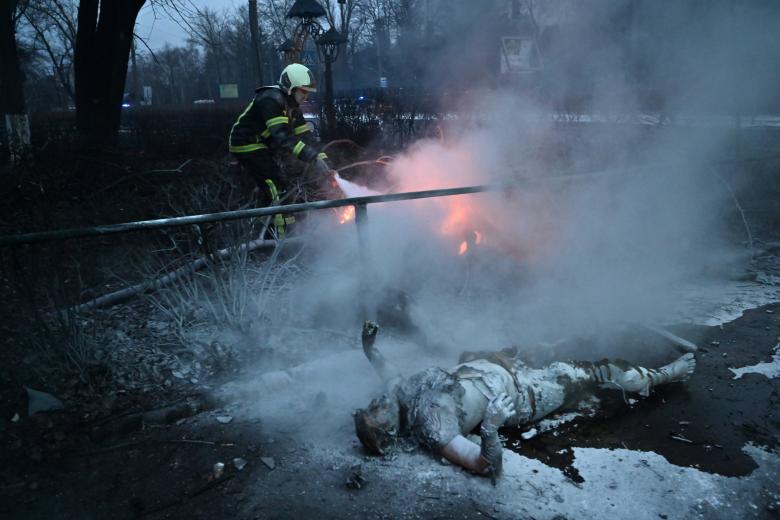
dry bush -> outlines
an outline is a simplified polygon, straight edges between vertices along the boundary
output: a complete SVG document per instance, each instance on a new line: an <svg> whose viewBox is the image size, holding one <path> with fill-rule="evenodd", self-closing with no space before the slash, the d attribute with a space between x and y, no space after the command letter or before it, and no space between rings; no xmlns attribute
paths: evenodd
<svg viewBox="0 0 780 520"><path fill-rule="evenodd" d="M90 388L104 384L110 378L111 368L105 364L106 353L111 344L105 341L108 326L102 317L77 311L75 305L83 286L79 264L70 257L59 255L58 251L41 248L28 248L21 252L11 252L4 256L6 271L14 285L13 294L18 298L17 329L18 344L25 350L16 354L21 355L22 370L34 376L43 384L55 386L69 381Z"/></svg>

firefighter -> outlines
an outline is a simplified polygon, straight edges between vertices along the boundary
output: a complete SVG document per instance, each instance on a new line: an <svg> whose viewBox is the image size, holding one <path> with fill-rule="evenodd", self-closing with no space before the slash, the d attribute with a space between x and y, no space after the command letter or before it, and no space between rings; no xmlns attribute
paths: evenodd
<svg viewBox="0 0 780 520"><path fill-rule="evenodd" d="M307 99L309 92L316 92L316 83L312 73L305 65L294 63L284 68L276 85L259 87L253 99L233 124L229 137L229 151L259 185L263 205L278 205L287 187L281 176L281 170L276 160L281 153L290 154L314 168L316 173L324 177L334 173L326 161L327 155L319 150L313 138L311 125L305 122L300 106ZM293 216L274 215L273 223L278 237L284 238L286 226L295 221Z"/></svg>

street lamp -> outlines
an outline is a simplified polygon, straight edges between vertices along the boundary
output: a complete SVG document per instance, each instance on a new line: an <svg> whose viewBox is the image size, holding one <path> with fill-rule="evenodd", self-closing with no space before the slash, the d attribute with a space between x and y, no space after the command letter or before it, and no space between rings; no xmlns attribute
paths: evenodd
<svg viewBox="0 0 780 520"><path fill-rule="evenodd" d="M316 44L320 52L322 59L325 64L325 106L328 129L333 130L335 126L335 116L333 102L332 62L335 62L339 54L340 46L347 42L347 38L334 28L332 27L316 40Z"/></svg>
<svg viewBox="0 0 780 520"><path fill-rule="evenodd" d="M293 31L293 35L291 41L294 48L289 54L288 62L299 62L307 38L311 37L314 41L322 32L323 28L316 19L327 15L325 9L315 0L296 0L287 14L287 18L297 19L298 23Z"/></svg>

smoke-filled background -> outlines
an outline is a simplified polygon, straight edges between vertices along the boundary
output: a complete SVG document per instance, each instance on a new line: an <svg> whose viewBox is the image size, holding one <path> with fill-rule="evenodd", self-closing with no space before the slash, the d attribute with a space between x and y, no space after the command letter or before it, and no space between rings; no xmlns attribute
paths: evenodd
<svg viewBox="0 0 780 520"><path fill-rule="evenodd" d="M363 319L377 319L391 337L411 339L422 350L401 361L418 370L427 363L454 364L460 351L498 349L513 346L529 351L566 339L599 337L598 347L587 341L574 353L586 359L606 354L634 359L647 353L624 341L627 328L640 333L642 325L664 325L681 321L690 284L718 287L746 257L744 230L736 224L734 193L746 187L720 163L740 151L734 116L749 107L768 109L775 103L778 69L765 49L777 47L777 8L769 2L631 2L612 0L589 3L553 2L509 3L536 16L533 23L545 61L543 74L502 80L496 76L496 37L513 21L479 3L414 3L409 8L418 22L435 11L437 32L417 23L399 28L398 43L425 50L407 64L417 86L433 92L432 98L448 116L435 137L421 139L395 155L381 180L365 176L342 186L349 197L367 194L359 185L368 185L381 192L402 192L485 184L503 188L489 193L369 205L365 241L359 240L353 220L338 225L330 215L311 216L313 246L307 273L291 283L278 323L306 329L336 329L357 335ZM587 99L587 114L576 114L581 125L563 124L555 115L555 102ZM661 101L656 111L677 118L678 124L667 127L648 124L642 110ZM424 47L434 34L437 45Z"/></svg>
<svg viewBox="0 0 780 520"><path fill-rule="evenodd" d="M768 0L671 1L599 0L585 3L568 0L491 1L397 0L350 0L343 4L325 1L326 21L348 37L334 66L335 100L333 125L304 107L318 124L321 139L354 138L363 152L333 150L335 167L373 155L382 163L343 172L346 196L484 185L496 188L484 193L369 205L363 236L358 236L353 213L310 212L294 227L304 238L303 253L286 244L259 271L246 259L227 275L211 271L205 292L197 279L168 302L165 290L151 303L178 324L176 342L198 342L208 335L230 343L268 347L276 356L262 356L255 368L261 372L291 366L355 347L363 320L378 320L389 352L401 353L400 342L417 346L395 360L417 370L429 363L453 364L459 351L516 347L527 353L547 349L548 359L560 353L548 346L571 338L587 338L565 354L589 359L604 354L633 358L655 347L625 342L625 330L677 323L689 317L690 286L719 288L749 255L752 238L739 199L759 192L770 201L775 186L757 190L738 160L774 153L773 129L780 111L779 3ZM130 180L156 172L181 173L184 166L206 172L209 178L192 190L157 190L167 199L118 217L114 209L145 201L120 180L106 181L106 200L129 193L132 201L112 204L110 218L149 218L150 212L181 214L236 209L238 187L208 184L219 177L191 160L216 143L214 164L225 161L225 137L262 75L269 84L284 64L276 45L291 35L297 20L285 16L293 2L259 2L260 60L257 69L246 46L249 20L245 7L190 6L158 11L179 18L186 44L158 49L134 47L116 142L140 162ZM67 64L73 63L74 39L59 38L53 12L73 22L76 2L43 0L27 4L15 21L33 119L32 138L51 157L70 152L68 135L92 138L104 136L51 130L73 114L40 117L35 111L75 103L80 122L97 121L73 96ZM151 253L197 255L178 238ZM193 306L215 318L206 326L184 327ZM509 60L507 42L522 40L526 55L519 68ZM93 286L99 287L113 257L95 259ZM235 86L241 100L220 99L217 93L225 83ZM74 184L83 190L86 174L73 167ZM97 85L90 76L76 71L75 83ZM58 160L56 182L69 177L58 168L76 162ZM191 129L182 124L184 112L199 121ZM181 261L164 257L154 271ZM118 159L109 156L96 163L116 167ZM120 265L120 280L138 278ZM320 80L323 72L316 59L311 64ZM141 85L155 95L139 99ZM82 279L77 267L68 279ZM366 359L354 361L370 371ZM194 111L194 100L207 109Z"/></svg>
<svg viewBox="0 0 780 520"><path fill-rule="evenodd" d="M137 516L323 517L621 517L623 504L642 496L640 516L739 518L778 510L776 487L776 387L780 302L780 1L770 0L321 0L316 23L347 38L330 68L292 7L316 7L314 0L157 0L100 3L92 0L12 0L0 6L0 378L0 487L0 517L18 518ZM505 428L504 477L495 487L406 446L385 458L367 458L349 415L386 389L360 346L364 320L380 324L376 347L403 376L434 366L453 367L462 353L515 347L530 368L560 360L618 358L652 368L673 361L687 340L698 344L696 371L686 383L665 386L646 399L602 391L578 407L521 429ZM284 148L275 159L284 204L348 197L485 185L481 193L368 204L365 215L351 207L297 212L282 241L278 219L244 217L267 202L265 178L228 150L229 133L261 85L274 84L284 66L297 59L311 67L319 88L300 108L337 174L335 186Z"/></svg>
<svg viewBox="0 0 780 520"><path fill-rule="evenodd" d="M360 322L361 303L367 305L365 318L376 318L376 305L385 306L384 296L399 290L410 296L413 321L434 340L455 350L500 348L542 340L552 341L570 335L639 322L651 323L673 319L668 310L680 295L676 289L682 281L701 276L734 257L723 239L725 204L730 204L729 194L710 169L702 166L710 150L699 150L672 161L662 152L668 143L654 143L643 152L648 165L632 170L564 177L533 157L532 153L554 130L541 111L507 91L490 92L479 111L488 116L484 124L446 139L421 141L393 161L388 173L397 192L487 184L512 187L499 192L369 206L366 247L361 252L354 227L319 227L317 262L310 277L301 280L300 290L309 294L299 310L303 316L313 316L346 326Z"/></svg>

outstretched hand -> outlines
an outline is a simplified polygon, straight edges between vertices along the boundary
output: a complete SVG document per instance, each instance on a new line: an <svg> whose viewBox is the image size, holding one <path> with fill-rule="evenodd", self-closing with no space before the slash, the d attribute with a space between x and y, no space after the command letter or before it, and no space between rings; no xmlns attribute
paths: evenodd
<svg viewBox="0 0 780 520"><path fill-rule="evenodd" d="M374 345L379 326L373 321L368 320L364 322L362 333L362 342L365 355L385 383L400 375L397 370L386 362L381 353Z"/></svg>
<svg viewBox="0 0 780 520"><path fill-rule="evenodd" d="M483 426L494 429L498 429L511 417L515 414L515 409L513 399L505 393L502 393L492 399L488 404L483 416Z"/></svg>
<svg viewBox="0 0 780 520"><path fill-rule="evenodd" d="M374 345L379 328L378 324L367 319L364 323L361 336L364 351L370 359L375 352Z"/></svg>

